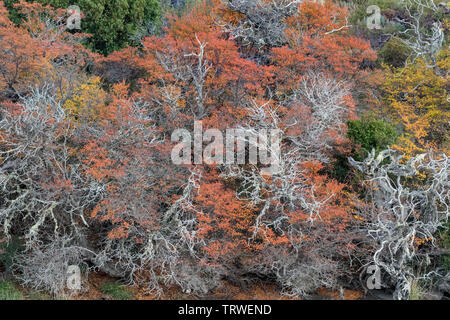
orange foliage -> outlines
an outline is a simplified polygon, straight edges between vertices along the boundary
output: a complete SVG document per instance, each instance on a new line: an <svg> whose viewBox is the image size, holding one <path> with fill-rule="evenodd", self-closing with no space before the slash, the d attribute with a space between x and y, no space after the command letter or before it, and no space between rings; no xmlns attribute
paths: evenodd
<svg viewBox="0 0 450 320"><path fill-rule="evenodd" d="M297 82L302 80L304 72L311 69L327 71L336 76L351 77L358 73L359 66L364 59L375 60L377 55L370 47L369 43L359 38L349 35L347 23L347 10L336 5L329 0L323 5L313 1L303 1L299 6L299 16L292 17L287 19L289 27L286 32L289 42L288 46L273 49L273 59L276 66L276 78L280 88L284 90L291 89Z"/></svg>
<svg viewBox="0 0 450 320"><path fill-rule="evenodd" d="M202 249L211 260L210 263L219 260L231 260L249 250L248 239L254 223L255 215L255 209L244 202L236 199L235 191L226 186L215 169L209 169L203 176L203 181L200 186L198 194L195 198L196 205L201 209L197 212L198 224L198 236L206 240L206 244Z"/></svg>
<svg viewBox="0 0 450 320"><path fill-rule="evenodd" d="M44 62L44 49L37 40L34 39L24 30L15 26L8 18L8 12L4 6L3 2L0 2L0 59L2 62L2 67L0 67L0 90L7 90L12 94L22 90L20 88L26 87L32 84L34 73L39 72L43 66Z"/></svg>

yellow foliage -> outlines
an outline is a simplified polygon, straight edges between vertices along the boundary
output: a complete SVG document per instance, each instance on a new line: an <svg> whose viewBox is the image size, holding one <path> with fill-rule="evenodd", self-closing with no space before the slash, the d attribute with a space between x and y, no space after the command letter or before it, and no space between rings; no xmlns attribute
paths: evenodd
<svg viewBox="0 0 450 320"><path fill-rule="evenodd" d="M448 73L450 62L448 50L444 50L439 54L437 68L429 68L423 60L418 60L403 69L387 70L385 82L382 87L386 95L387 108L386 113L397 123L401 125L403 132L394 148L399 150L409 156L423 152L430 148L447 152L448 148L449 134L448 126L450 118L450 113L447 89L449 85Z"/></svg>
<svg viewBox="0 0 450 320"><path fill-rule="evenodd" d="M99 77L93 77L76 86L69 98L65 100L63 106L69 113L70 117L77 122L82 119L86 121L94 121L101 117L102 113L106 111L105 108L106 93L101 87L101 81ZM60 98L64 96L67 88L63 88L62 92L60 92Z"/></svg>

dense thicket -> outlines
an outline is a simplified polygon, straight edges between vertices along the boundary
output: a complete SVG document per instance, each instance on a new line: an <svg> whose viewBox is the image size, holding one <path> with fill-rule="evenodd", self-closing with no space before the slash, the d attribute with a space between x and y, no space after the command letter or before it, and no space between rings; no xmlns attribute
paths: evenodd
<svg viewBox="0 0 450 320"><path fill-rule="evenodd" d="M57 295L67 293L64 275L69 264L83 266L83 280L95 269L158 293L171 284L188 293L207 294L222 286L224 280L240 283L257 279L275 282L284 295L306 297L321 288L365 287L368 266L380 268L383 288L392 291L395 298L407 299L415 287L430 285L448 294L448 226L450 189L448 151L448 19L432 0L410 0L382 11L393 23L383 22L382 30L368 31L360 14L364 5L379 2L340 4L329 1L260 0L200 1L180 15L168 14L162 32L131 38L145 23L158 21L157 1L74 1L86 14L82 32L66 30L66 1L20 2L14 6L18 24L0 1L0 213L0 235L13 243L15 238L24 245L8 264L8 271L25 285ZM170 158L176 143L170 139L173 131L183 128L191 132L200 121L204 130L240 129L249 152L255 142L276 159L278 169L269 175L264 160L220 163L204 152L204 163L177 165ZM254 139L260 131L273 129L280 133L280 147ZM404 56L388 52L407 48ZM212 141L203 140L204 148Z"/></svg>

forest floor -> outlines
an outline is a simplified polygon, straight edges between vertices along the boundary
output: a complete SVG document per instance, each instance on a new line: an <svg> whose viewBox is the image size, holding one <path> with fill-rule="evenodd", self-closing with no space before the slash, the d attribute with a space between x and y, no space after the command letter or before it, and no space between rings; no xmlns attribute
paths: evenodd
<svg viewBox="0 0 450 320"><path fill-rule="evenodd" d="M260 282L255 282L250 284L245 287L235 285L223 280L223 286L211 294L204 296L198 296L184 293L175 287L165 288L162 294L158 296L149 292L146 287L128 286L120 285L117 280L101 272L90 273L87 283L87 289L74 296L64 298L71 300L300 300L282 295L279 289L275 284ZM0 300L50 300L53 298L48 294L34 291L7 280L0 280ZM365 299L364 294L358 291L344 289L343 296L338 292L330 291L324 288L309 298L319 300L354 300Z"/></svg>
<svg viewBox="0 0 450 320"><path fill-rule="evenodd" d="M278 287L274 284L262 283L253 283L245 287L237 286L224 281L222 287L210 295L202 296L201 297L184 293L175 287L165 288L164 293L159 296L149 293L145 287L125 287L132 295L132 300L155 300L159 299L166 300L255 300L300 300L287 297L281 294ZM89 291L86 292L72 298L78 300L110 300L115 298L105 293L102 289L106 283L110 283L116 280L102 273L92 273L89 277ZM335 292L324 289L320 289L314 297L315 299L326 300L341 300L339 292ZM363 298L363 292L344 289L344 295L343 300L355 300Z"/></svg>

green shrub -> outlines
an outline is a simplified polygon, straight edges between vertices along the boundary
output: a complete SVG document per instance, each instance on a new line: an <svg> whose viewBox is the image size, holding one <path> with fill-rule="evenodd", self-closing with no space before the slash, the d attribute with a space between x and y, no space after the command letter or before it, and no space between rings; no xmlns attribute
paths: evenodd
<svg viewBox="0 0 450 320"><path fill-rule="evenodd" d="M409 300L423 300L423 298L426 292L424 290L419 280L415 279L417 280L413 280L411 284L411 289L410 293Z"/></svg>
<svg viewBox="0 0 450 320"><path fill-rule="evenodd" d="M110 282L103 284L103 285L101 289L102 293L106 294L117 300L128 300L132 298L133 298L133 293L125 286L117 282Z"/></svg>
<svg viewBox="0 0 450 320"><path fill-rule="evenodd" d="M379 64L384 63L397 68L399 67L403 67L411 52L411 50L396 38L392 38L378 51L378 60Z"/></svg>
<svg viewBox="0 0 450 320"><path fill-rule="evenodd" d="M5 6L9 13L9 18L13 23L18 24L19 24L22 18L20 13L18 11L14 6L18 1L19 0L3 0Z"/></svg>
<svg viewBox="0 0 450 320"><path fill-rule="evenodd" d="M380 119L372 119L366 117L360 120L352 120L348 122L348 136L355 144L355 149L353 153L355 159L360 160L363 158L374 149L378 153L394 143L398 135L396 129L390 124Z"/></svg>
<svg viewBox="0 0 450 320"><path fill-rule="evenodd" d="M86 45L92 50L106 55L130 45L134 44L131 39L138 29L147 23L153 23L159 26L161 14L160 2L156 0L37 0L36 2L56 8L67 8L71 5L77 5L85 15L81 22L81 31L93 35L87 41ZM6 6L10 13L10 18L17 24L20 20L20 16L17 11L13 6L19 0L6 0ZM35 2L29 0L26 2Z"/></svg>
<svg viewBox="0 0 450 320"><path fill-rule="evenodd" d="M33 291L27 295L27 300L37 300L35 301L42 300L52 300L52 298L49 294L40 292Z"/></svg>
<svg viewBox="0 0 450 320"><path fill-rule="evenodd" d="M396 0L364 0L362 1L358 1L356 8L351 14L349 19L352 24L358 24L365 23L367 17L370 16L366 11L369 6L374 5L378 6L380 8L382 16L382 24L388 23L383 15L383 11L388 10L402 10L402 6L400 1Z"/></svg>
<svg viewBox="0 0 450 320"><path fill-rule="evenodd" d="M86 17L82 22L82 30L93 35L89 42L89 47L96 51L104 54L108 54L125 47L129 44L130 39L141 25L147 22L156 22L160 16L160 9L159 2L155 0L116 0L112 1L102 0L79 0L78 4L83 12L85 12Z"/></svg>
<svg viewBox="0 0 450 320"><path fill-rule="evenodd" d="M0 281L0 300L23 300L24 298L21 292L17 289L13 283L4 281Z"/></svg>
<svg viewBox="0 0 450 320"><path fill-rule="evenodd" d="M450 227L450 223L449 221L440 233L441 245L443 249L449 251L450 249L450 232L449 234ZM445 270L446 272L450 272L450 254L444 254L444 255L440 257L439 266Z"/></svg>
<svg viewBox="0 0 450 320"><path fill-rule="evenodd" d="M14 257L18 252L22 250L22 246L21 241L17 238L12 238L9 242L3 241L5 242L0 243L0 265L4 267L6 272L8 273L10 272ZM2 238L2 234L0 232L0 238Z"/></svg>
<svg viewBox="0 0 450 320"><path fill-rule="evenodd" d="M342 183L348 183L348 179L350 172L351 174L352 169L350 166L347 156L339 154L334 156L330 166L327 169L327 173L332 179L336 179L338 181Z"/></svg>

